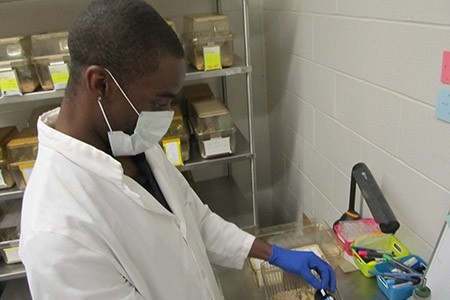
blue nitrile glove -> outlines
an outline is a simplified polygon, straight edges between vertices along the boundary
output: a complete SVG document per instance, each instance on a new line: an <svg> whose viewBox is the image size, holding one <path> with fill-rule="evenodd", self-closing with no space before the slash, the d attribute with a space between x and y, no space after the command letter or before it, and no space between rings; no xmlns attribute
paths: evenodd
<svg viewBox="0 0 450 300"><path fill-rule="evenodd" d="M272 264L288 272L296 274L300 276L312 286L316 289L324 289L328 290L332 293L334 293L336 289L336 282L334 272L331 266L320 258L314 252L308 251L298 251L286 249L273 244L272 249L272 253L268 261ZM315 270L319 274L320 280L311 273L311 270Z"/></svg>

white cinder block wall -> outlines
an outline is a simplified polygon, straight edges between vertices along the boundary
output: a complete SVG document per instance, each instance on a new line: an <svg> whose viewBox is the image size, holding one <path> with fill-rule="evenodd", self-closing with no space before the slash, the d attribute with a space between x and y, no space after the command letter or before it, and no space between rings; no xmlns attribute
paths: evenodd
<svg viewBox="0 0 450 300"><path fill-rule="evenodd" d="M348 207L351 166L361 161L367 164L401 224L396 235L411 251L429 260L450 207L450 124L434 118L436 100L440 89L450 87L440 82L443 50L450 51L450 2L446 0L406 0L392 1L350 0L262 0L263 4L268 104L270 124L271 154L275 209L279 222L300 219L302 214L324 219L331 225ZM371 215L366 207L363 211L365 216Z"/></svg>

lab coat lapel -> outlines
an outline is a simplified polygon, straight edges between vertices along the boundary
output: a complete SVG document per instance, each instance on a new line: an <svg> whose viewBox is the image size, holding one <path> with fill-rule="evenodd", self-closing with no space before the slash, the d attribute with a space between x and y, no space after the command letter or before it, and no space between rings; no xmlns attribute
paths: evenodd
<svg viewBox="0 0 450 300"><path fill-rule="evenodd" d="M135 181L127 176L124 176L123 179L124 184L122 188L125 193L127 194L139 205L150 211L172 217L174 216L164 208L149 192Z"/></svg>
<svg viewBox="0 0 450 300"><path fill-rule="evenodd" d="M167 158L159 147L157 145L151 149L146 151L146 157L150 167L165 198L171 209L173 213L178 219L180 223L180 229L184 238L186 238L186 227L185 220L183 212L183 208L175 190L177 187L177 185L171 185L172 180L169 176L167 171L167 167L173 167L167 164Z"/></svg>

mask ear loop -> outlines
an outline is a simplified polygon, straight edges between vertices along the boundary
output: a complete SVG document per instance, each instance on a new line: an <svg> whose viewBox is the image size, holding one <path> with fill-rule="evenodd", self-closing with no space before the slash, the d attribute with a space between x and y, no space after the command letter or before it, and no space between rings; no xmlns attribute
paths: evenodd
<svg viewBox="0 0 450 300"><path fill-rule="evenodd" d="M129 103L130 105L139 117L140 114L134 106L119 84L118 83L114 76L112 74L108 69L104 68L104 69L110 76L125 98Z"/></svg>
<svg viewBox="0 0 450 300"><path fill-rule="evenodd" d="M110 132L112 132L113 131L107 118L104 110L101 103L102 98L99 96L97 99L100 109L106 122Z"/></svg>

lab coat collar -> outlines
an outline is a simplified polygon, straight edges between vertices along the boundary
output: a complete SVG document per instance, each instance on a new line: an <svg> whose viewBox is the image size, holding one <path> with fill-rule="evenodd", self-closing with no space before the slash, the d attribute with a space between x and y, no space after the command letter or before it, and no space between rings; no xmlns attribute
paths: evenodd
<svg viewBox="0 0 450 300"><path fill-rule="evenodd" d="M123 178L123 169L120 163L112 157L104 152L88 144L67 135L55 129L54 125L59 114L60 108L56 108L45 113L39 117L38 124L38 136L39 144L52 149L76 164L110 181L117 183L121 183Z"/></svg>
<svg viewBox="0 0 450 300"><path fill-rule="evenodd" d="M182 208L176 193L173 189L175 187L168 185L171 181L167 172L166 156L162 153L162 149L157 145L151 149L146 151L146 157L152 171L168 203L172 210L173 214L170 213L140 185L130 178L124 176L122 165L112 157L104 152L88 144L67 135L55 129L54 124L59 114L60 108L57 108L41 115L38 121L38 137L40 146L48 147L57 152L76 164L79 165L95 174L119 185L133 200L146 209L154 212L172 217L176 217L181 231L184 237L186 237L186 226Z"/></svg>

